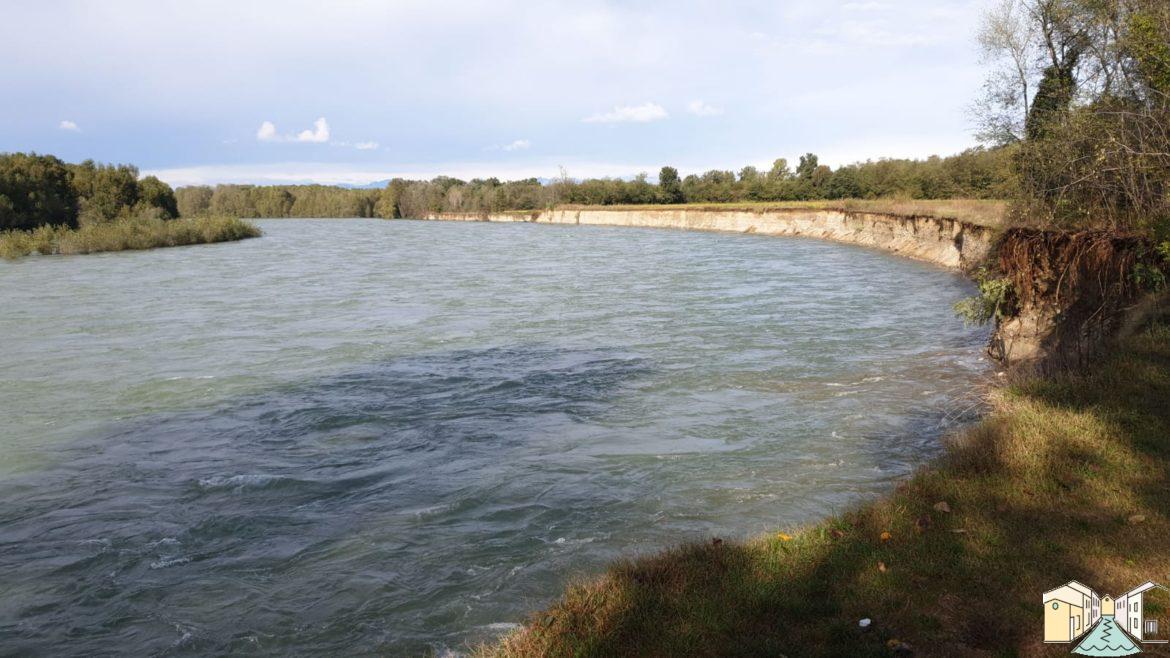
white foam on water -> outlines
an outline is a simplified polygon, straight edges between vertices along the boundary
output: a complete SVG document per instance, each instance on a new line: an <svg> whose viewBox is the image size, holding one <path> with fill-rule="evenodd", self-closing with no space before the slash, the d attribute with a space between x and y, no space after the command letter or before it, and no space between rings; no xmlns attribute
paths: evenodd
<svg viewBox="0 0 1170 658"><path fill-rule="evenodd" d="M173 557L164 557L150 563L150 568L155 570L183 564L190 562L190 558L181 556L175 556Z"/></svg>
<svg viewBox="0 0 1170 658"><path fill-rule="evenodd" d="M518 623L506 622L498 622L496 623L491 623L481 627L481 628L497 632L503 632L510 631L522 628L522 625Z"/></svg>
<svg viewBox="0 0 1170 658"><path fill-rule="evenodd" d="M200 479L197 484L202 488L208 490L229 489L260 488L282 479L278 476L265 474L240 474L232 476L218 476Z"/></svg>

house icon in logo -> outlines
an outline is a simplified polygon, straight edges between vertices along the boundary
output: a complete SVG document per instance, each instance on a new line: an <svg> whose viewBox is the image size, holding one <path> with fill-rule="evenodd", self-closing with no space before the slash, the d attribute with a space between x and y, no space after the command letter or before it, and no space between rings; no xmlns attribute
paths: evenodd
<svg viewBox="0 0 1170 658"><path fill-rule="evenodd" d="M1100 596L1092 589L1076 580L1043 593L1044 615L1044 642L1049 643L1077 642L1072 653L1089 656L1126 656L1140 653L1139 644L1163 644L1170 640L1170 622L1166 619L1170 611L1170 590L1152 582L1147 582L1118 597Z"/></svg>

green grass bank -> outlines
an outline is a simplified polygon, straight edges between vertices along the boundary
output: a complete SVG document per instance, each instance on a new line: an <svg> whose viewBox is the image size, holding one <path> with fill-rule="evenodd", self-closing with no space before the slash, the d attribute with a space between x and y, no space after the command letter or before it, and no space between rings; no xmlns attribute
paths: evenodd
<svg viewBox="0 0 1170 658"><path fill-rule="evenodd" d="M807 527L783 528L746 542L711 539L613 565L600 577L571 585L561 599L498 644L479 648L480 656L757 656L892 656L1067 656L1071 645L1043 645L1041 593L1075 579L1116 596L1147 580L1164 583L1170 571L1170 318L1163 311L1086 372L1020 382L992 391L987 418L951 441L945 455L882 498ZM1168 655L1167 645L1144 645L1147 655ZM1146 610L1165 624L1166 610ZM861 618L873 620L868 631L858 627Z"/></svg>
<svg viewBox="0 0 1170 658"><path fill-rule="evenodd" d="M76 229L63 226L42 226L30 231L9 231L0 233L0 257L12 259L34 254L49 255L60 255L147 249L232 241L261 236L261 230L250 223L234 217L202 217L189 219L176 219L130 218L101 223L88 224Z"/></svg>

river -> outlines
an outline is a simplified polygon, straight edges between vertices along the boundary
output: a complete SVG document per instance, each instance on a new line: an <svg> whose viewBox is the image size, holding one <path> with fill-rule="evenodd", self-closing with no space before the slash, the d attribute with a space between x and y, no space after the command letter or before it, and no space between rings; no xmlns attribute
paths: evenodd
<svg viewBox="0 0 1170 658"><path fill-rule="evenodd" d="M939 433L971 415L976 383L989 368L980 351L987 332L965 327L950 308L974 287L957 273L864 248L801 239L643 229L360 220L261 220L265 237L237 243L0 263L0 654L441 654L495 637L554 599L570 579L598 573L609 562L686 541L744 537L823 517L879 492L940 451Z"/></svg>

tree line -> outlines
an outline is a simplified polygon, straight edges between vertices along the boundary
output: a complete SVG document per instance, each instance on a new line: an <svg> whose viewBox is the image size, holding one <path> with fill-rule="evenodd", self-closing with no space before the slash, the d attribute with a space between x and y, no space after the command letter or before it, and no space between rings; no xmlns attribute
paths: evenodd
<svg viewBox="0 0 1170 658"><path fill-rule="evenodd" d="M316 185L260 186L250 185L223 184L215 186L196 186L180 187L175 191L179 213L185 217L208 215L218 215L248 218L377 217L376 206L380 191L371 189L350 189L336 186Z"/></svg>
<svg viewBox="0 0 1170 658"><path fill-rule="evenodd" d="M427 181L394 179L381 189L354 189L316 185L265 186L229 185L181 187L176 192L179 211L184 216L216 214L244 217L360 217L407 218L442 212L488 213L515 210L539 210L562 204L613 205L789 201L876 198L940 199L949 198L1005 198L1013 194L1010 147L993 149L974 148L951 157L933 157L922 160L886 159L832 168L822 164L814 153L802 156L795 167L778 158L767 172L748 165L737 172L715 170L682 178L674 167L663 167L654 183L645 173L631 179L609 178L575 180L565 172L549 182L534 178L506 182L493 178L465 181L443 175Z"/></svg>
<svg viewBox="0 0 1170 658"><path fill-rule="evenodd" d="M31 153L0 153L0 230L31 230L44 225L74 227L111 222L124 218L143 217L158 219L172 219L179 216L176 196L171 187L154 176L140 177L137 169L129 165L100 164L90 160L70 165L53 156Z"/></svg>

